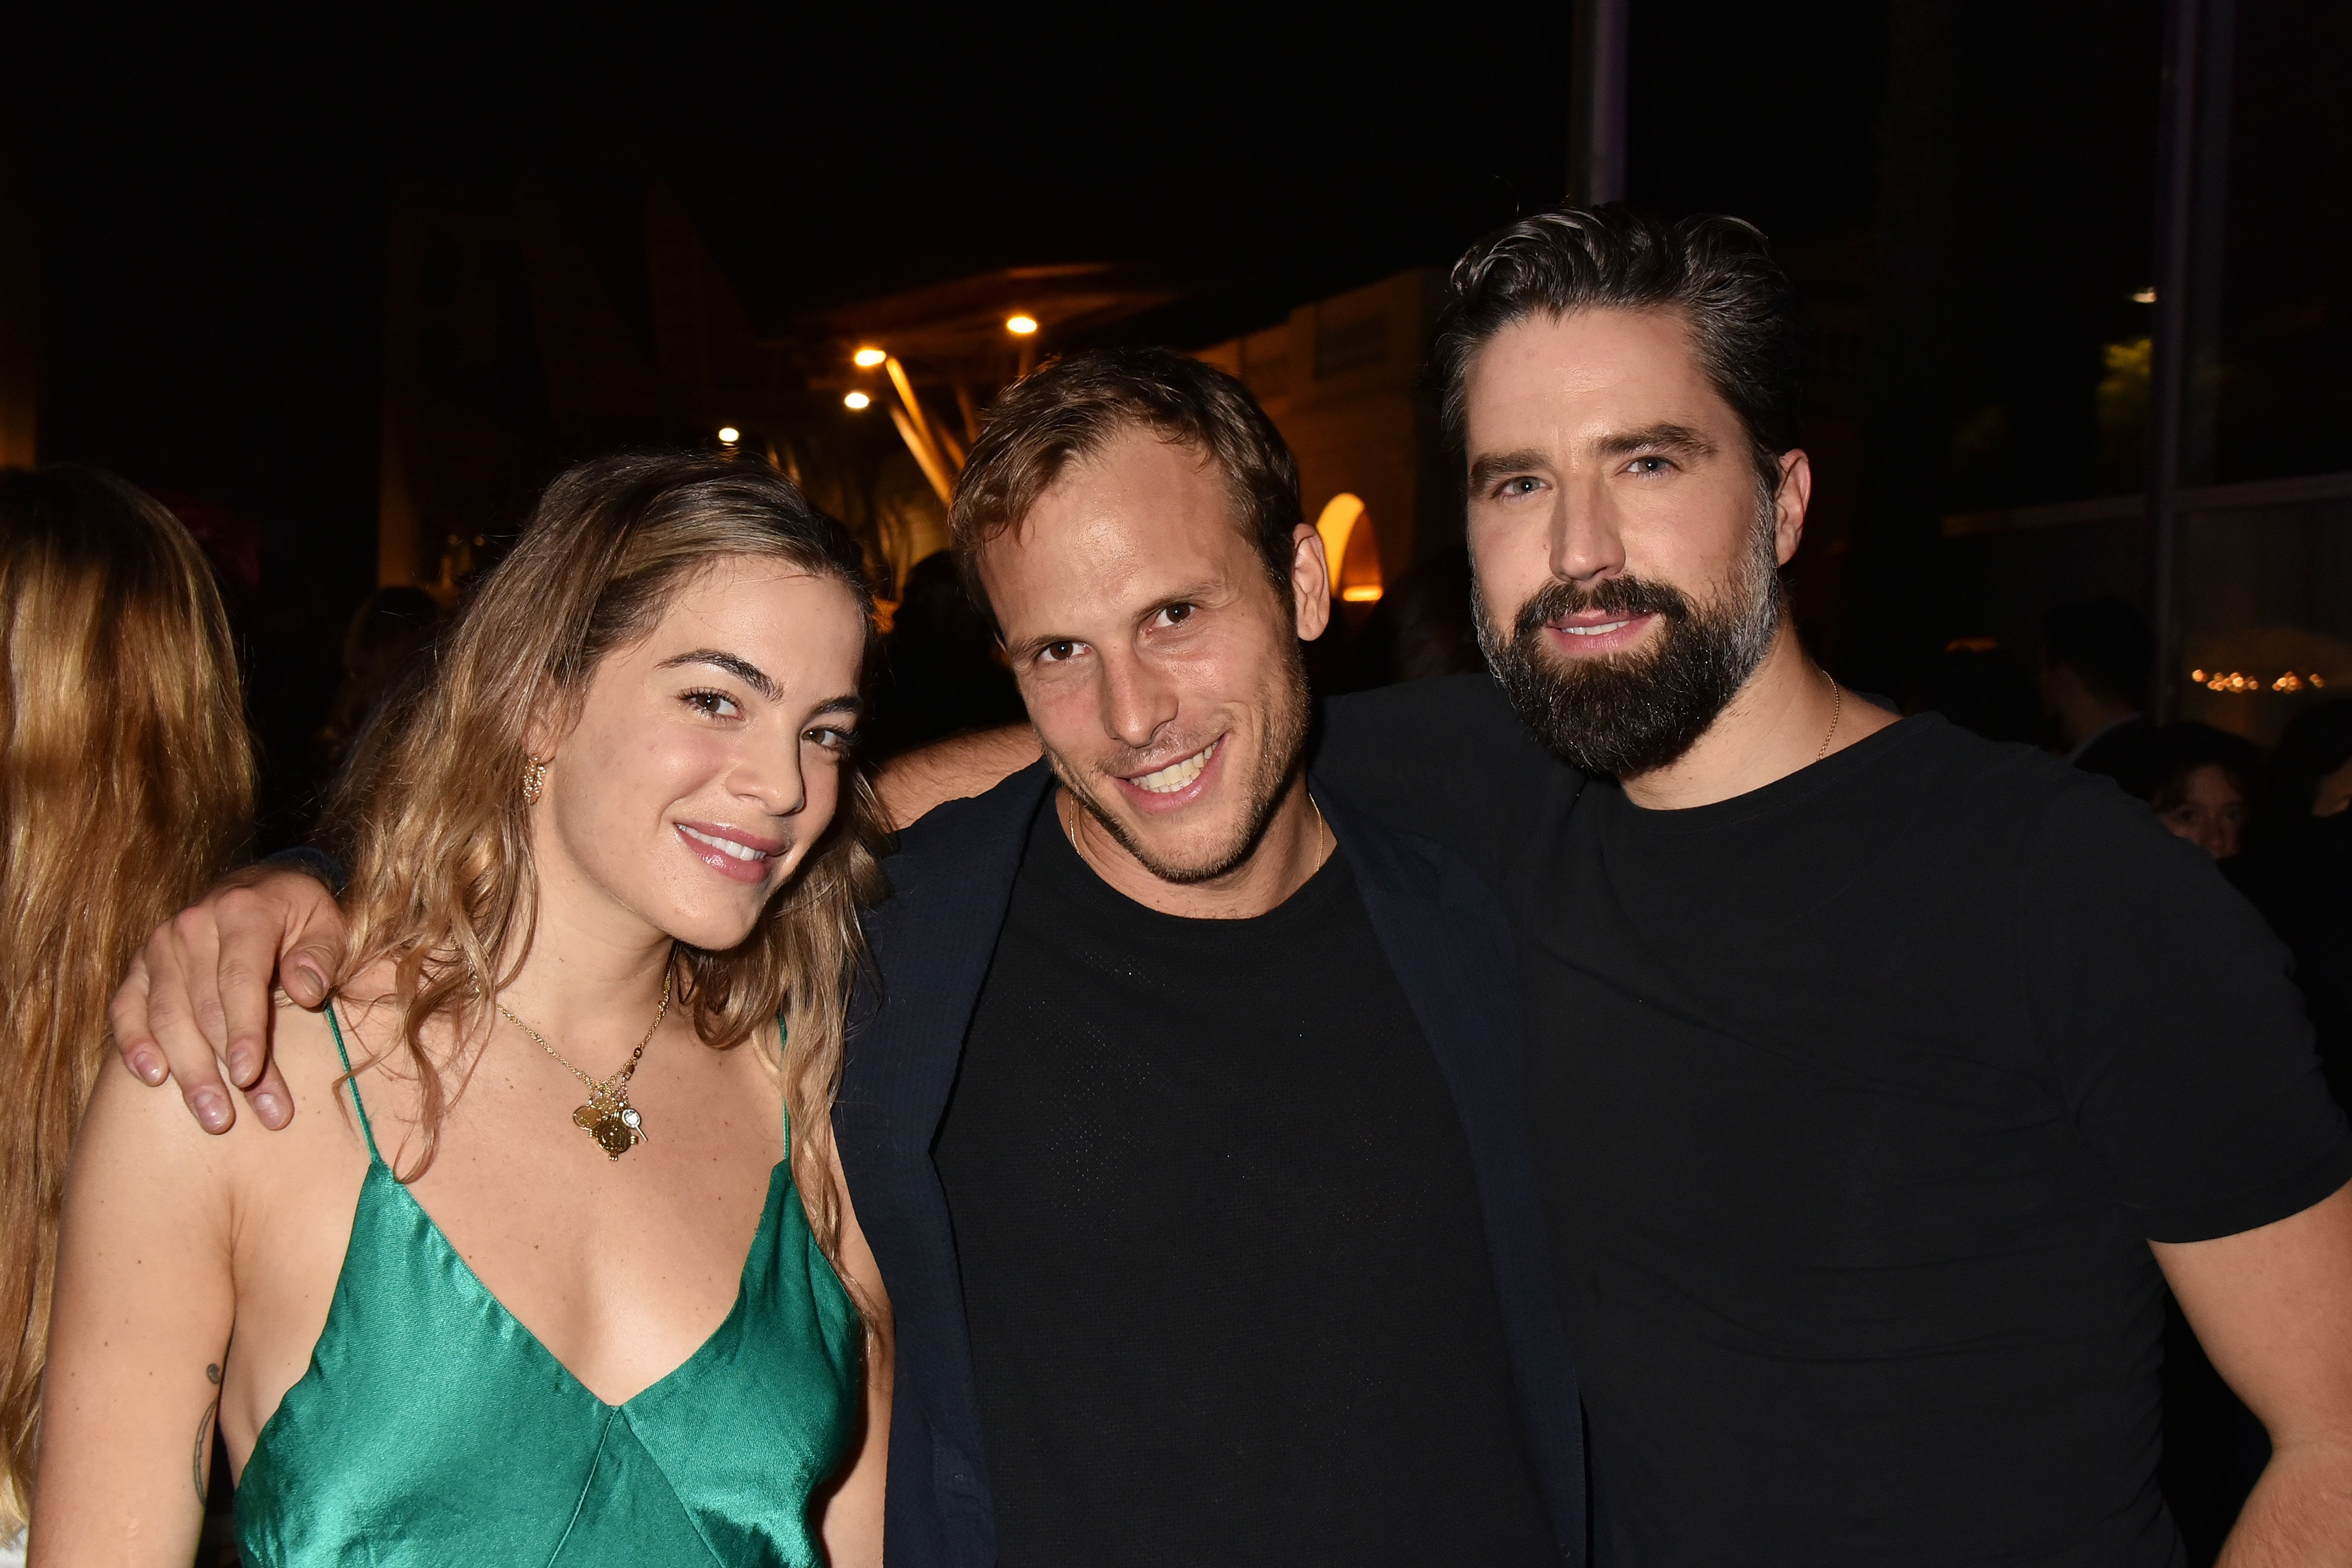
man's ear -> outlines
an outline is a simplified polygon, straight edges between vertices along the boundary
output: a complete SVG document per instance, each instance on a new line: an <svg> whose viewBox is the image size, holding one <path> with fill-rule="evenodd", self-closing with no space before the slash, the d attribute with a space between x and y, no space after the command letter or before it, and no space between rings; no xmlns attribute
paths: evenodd
<svg viewBox="0 0 2352 1568"><path fill-rule="evenodd" d="M1780 483L1774 498L1777 562L1785 566L1799 548L1810 500L1811 479L1809 456L1801 448L1792 448L1780 458Z"/></svg>
<svg viewBox="0 0 2352 1568"><path fill-rule="evenodd" d="M1320 533L1312 524L1302 522L1294 531L1290 579L1294 595L1294 614L1297 635L1303 641L1313 641L1324 633L1329 622L1332 592L1330 572Z"/></svg>

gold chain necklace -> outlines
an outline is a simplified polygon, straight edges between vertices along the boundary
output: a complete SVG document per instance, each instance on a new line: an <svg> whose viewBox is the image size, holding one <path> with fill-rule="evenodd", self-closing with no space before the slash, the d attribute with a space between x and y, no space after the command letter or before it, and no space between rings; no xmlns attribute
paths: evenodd
<svg viewBox="0 0 2352 1568"><path fill-rule="evenodd" d="M1816 757L1816 763L1825 759L1842 717L1843 689L1825 670L1824 675L1832 686L1833 693L1833 708L1832 720Z"/></svg>
<svg viewBox="0 0 2352 1568"><path fill-rule="evenodd" d="M666 973L657 1016L623 1068L609 1079L599 1081L569 1061L541 1035L502 1005L494 1003L499 1014L530 1037L551 1058L589 1088L590 1100L573 1112L573 1123L591 1133L614 1162L646 1137L641 1114L629 1101L627 1090L646 1048L664 1020L671 993L671 975Z"/></svg>

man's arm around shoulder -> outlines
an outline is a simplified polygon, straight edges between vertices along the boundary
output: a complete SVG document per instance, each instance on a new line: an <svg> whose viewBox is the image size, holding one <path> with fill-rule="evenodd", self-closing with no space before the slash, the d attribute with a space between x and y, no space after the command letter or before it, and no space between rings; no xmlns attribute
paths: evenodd
<svg viewBox="0 0 2352 1568"><path fill-rule="evenodd" d="M1042 752L1034 730L1025 723L964 734L917 749L883 764L876 783L893 828L902 830L947 801L980 795L1038 759Z"/></svg>

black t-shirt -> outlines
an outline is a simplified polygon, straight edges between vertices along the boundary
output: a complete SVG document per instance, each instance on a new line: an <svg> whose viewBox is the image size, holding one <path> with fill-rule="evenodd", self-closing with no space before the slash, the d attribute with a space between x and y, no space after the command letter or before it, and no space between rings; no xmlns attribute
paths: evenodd
<svg viewBox="0 0 2352 1568"><path fill-rule="evenodd" d="M1538 1564L1556 1555L1523 1438L1465 1137L1447 1089L1340 856L1274 911L1251 920L1187 920L1146 910L1110 889L1078 859L1049 808L1037 816L935 1152L955 1228L1003 1568L1124 1564Z"/></svg>
<svg viewBox="0 0 2352 1568"><path fill-rule="evenodd" d="M2200 852L2168 836L2109 782L1923 716L1901 722L1758 792L1689 811L1647 812L1542 752L1489 680L1459 677L1333 703L1319 765L1353 800L1462 852L1502 890L1520 936L1530 1025L1530 1107L1559 1279L1586 1391L1599 1511L1622 1568L1711 1563L2168 1564L2180 1549L2156 1486L2161 1281L2146 1241L2210 1239L2297 1213L2352 1176L2343 1120L2326 1096L2280 949Z"/></svg>
<svg viewBox="0 0 2352 1568"><path fill-rule="evenodd" d="M2256 834L2245 852L2222 865L2228 877L2255 906L2294 957L2294 977L2306 1000L2326 1072L2339 1105L2352 1105L2352 811L2333 816L2275 824Z"/></svg>

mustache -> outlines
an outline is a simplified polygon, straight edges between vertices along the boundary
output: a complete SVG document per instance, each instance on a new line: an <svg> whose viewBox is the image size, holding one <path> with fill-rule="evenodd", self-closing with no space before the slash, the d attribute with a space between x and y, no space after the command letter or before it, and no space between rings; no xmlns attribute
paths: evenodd
<svg viewBox="0 0 2352 1568"><path fill-rule="evenodd" d="M1529 597L1516 617L1514 631L1517 637L1532 637L1550 622L1572 615L1590 612L1625 616L1655 615L1670 621L1687 621L1696 613L1688 597L1672 585L1628 576L1609 578L1590 588L1580 589L1570 584L1554 579Z"/></svg>

